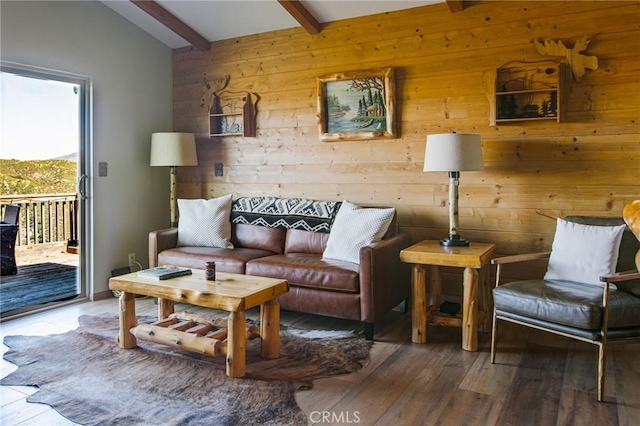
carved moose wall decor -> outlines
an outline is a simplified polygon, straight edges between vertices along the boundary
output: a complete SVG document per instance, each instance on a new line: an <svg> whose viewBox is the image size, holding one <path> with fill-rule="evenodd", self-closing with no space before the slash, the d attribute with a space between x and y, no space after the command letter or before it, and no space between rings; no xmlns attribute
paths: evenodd
<svg viewBox="0 0 640 426"><path fill-rule="evenodd" d="M564 56L572 71L574 79L579 82L585 73L585 69L589 69L594 70L598 68L598 57L587 55L580 53L586 49L590 41L586 35L577 40L572 49L567 48L562 41L546 40L538 41L534 41L534 45L540 54L552 56Z"/></svg>

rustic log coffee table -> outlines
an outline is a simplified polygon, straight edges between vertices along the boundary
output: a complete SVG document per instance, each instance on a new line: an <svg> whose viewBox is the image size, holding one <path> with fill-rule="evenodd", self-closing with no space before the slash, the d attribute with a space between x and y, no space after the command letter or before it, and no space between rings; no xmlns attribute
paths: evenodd
<svg viewBox="0 0 640 426"><path fill-rule="evenodd" d="M200 353L216 356L226 356L226 372L229 377L243 377L245 373L245 351L247 338L261 337L261 356L268 359L279 358L280 338L279 332L280 308L277 297L289 291L287 280L217 272L215 281L207 281L202 270L194 270L192 275L163 280L142 277L134 273L111 278L109 282L109 289L123 292L119 298L120 313L119 347L126 349L135 348L139 339L165 344ZM230 312L226 329L217 327L218 323L190 314L174 314L174 302L181 302L204 307L224 310ZM135 294L158 297L158 321L152 324L138 324L135 312ZM247 327L244 310L260 305L260 331L255 327Z"/></svg>

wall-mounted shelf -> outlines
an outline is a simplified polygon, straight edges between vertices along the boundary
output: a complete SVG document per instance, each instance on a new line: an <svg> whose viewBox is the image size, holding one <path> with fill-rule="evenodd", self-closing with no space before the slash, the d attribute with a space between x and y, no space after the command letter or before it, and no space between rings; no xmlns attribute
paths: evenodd
<svg viewBox="0 0 640 426"><path fill-rule="evenodd" d="M566 122L566 107L571 75L566 64L553 61L541 61L537 62L510 62L495 70L484 77L490 103L490 122L492 126L514 122L542 120L552 120L558 122Z"/></svg>
<svg viewBox="0 0 640 426"><path fill-rule="evenodd" d="M209 133L210 137L236 136L255 137L256 128L255 123L255 106L254 95L249 92L238 92L224 91L222 92L213 94L212 104L209 115Z"/></svg>

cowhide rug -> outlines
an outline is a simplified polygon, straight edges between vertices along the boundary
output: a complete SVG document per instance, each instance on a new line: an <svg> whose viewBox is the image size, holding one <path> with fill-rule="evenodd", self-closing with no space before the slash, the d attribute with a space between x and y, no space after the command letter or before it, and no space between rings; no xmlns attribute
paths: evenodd
<svg viewBox="0 0 640 426"><path fill-rule="evenodd" d="M137 349L123 350L115 342L119 320L114 316L81 316L77 330L58 335L40 336L6 336L4 342L10 349L3 358L17 365L19 369L1 380L1 385L31 385L39 387L39 391L28 397L26 401L48 404L69 420L85 425L305 425L308 419L295 400L293 391L311 386L312 379L355 372L368 362L369 345L362 336L341 332L309 332L281 327L281 357L275 360L262 360L259 339L248 341L246 377L239 379L228 378L225 373L224 357L212 358L142 341ZM153 318L139 318L140 322L152 322Z"/></svg>

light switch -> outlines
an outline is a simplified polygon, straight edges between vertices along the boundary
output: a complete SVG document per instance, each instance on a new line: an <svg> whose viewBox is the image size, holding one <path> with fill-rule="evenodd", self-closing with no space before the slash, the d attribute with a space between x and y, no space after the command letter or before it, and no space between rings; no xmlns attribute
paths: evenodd
<svg viewBox="0 0 640 426"><path fill-rule="evenodd" d="M108 174L108 163L106 162L99 162L98 167L99 165L98 169L99 177L106 177Z"/></svg>

